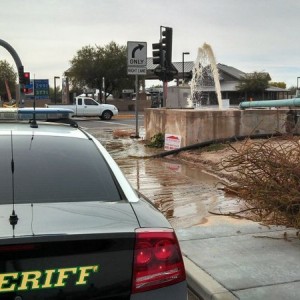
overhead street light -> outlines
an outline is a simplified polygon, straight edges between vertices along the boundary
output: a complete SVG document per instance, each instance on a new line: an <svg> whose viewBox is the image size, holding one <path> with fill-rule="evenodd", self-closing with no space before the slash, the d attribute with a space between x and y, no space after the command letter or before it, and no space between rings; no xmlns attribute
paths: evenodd
<svg viewBox="0 0 300 300"><path fill-rule="evenodd" d="M56 90L56 79L60 79L60 77L58 76L54 76L54 97L55 105L57 103Z"/></svg>
<svg viewBox="0 0 300 300"><path fill-rule="evenodd" d="M191 53L187 52L183 52L182 55L182 85L184 85L184 78L185 80L184 71L184 57L185 55L189 55Z"/></svg>

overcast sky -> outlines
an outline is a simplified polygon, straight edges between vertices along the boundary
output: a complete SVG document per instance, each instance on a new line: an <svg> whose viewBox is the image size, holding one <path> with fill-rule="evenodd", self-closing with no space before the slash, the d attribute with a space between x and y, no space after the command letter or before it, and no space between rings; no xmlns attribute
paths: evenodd
<svg viewBox="0 0 300 300"><path fill-rule="evenodd" d="M196 61L198 48L205 43L210 44L216 57L217 62L240 69L245 72L263 71L269 73L273 81L284 81L288 87L297 85L297 78L300 74L300 45L299 28L300 0L294 0L124 0L1 0L0 19L0 38L10 44L17 52L26 70L31 72L37 79L48 79L53 87L53 76L62 76L64 71L70 67L70 61L83 46L92 45L103 46L113 41L121 45L126 45L128 41L140 41L147 42L148 57L152 57L152 43L159 42L160 26L173 27L173 62L182 61L182 52L190 52L190 55L185 56L185 60ZM6 49L0 46L0 60L6 60L14 66L13 61Z"/></svg>

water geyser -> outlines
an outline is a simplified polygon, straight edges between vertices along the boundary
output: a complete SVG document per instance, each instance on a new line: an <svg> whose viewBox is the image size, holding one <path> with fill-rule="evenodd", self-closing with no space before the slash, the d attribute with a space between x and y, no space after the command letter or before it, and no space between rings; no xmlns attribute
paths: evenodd
<svg viewBox="0 0 300 300"><path fill-rule="evenodd" d="M198 54L194 64L193 70L193 74L191 84L191 95L190 100L193 103L198 103L202 104L202 99L206 92L210 90L214 86L218 101L219 109L222 109L222 100L220 83L218 70L215 57L212 49L210 45L204 42L203 46L198 48Z"/></svg>

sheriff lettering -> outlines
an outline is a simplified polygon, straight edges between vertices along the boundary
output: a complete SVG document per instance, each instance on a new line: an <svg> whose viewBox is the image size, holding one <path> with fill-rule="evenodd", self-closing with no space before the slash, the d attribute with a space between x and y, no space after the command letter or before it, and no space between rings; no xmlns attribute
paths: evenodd
<svg viewBox="0 0 300 300"><path fill-rule="evenodd" d="M16 272L4 273L0 273L0 293L6 292L25 291L38 289L55 288L62 288L67 284L68 280L71 276L76 280L74 285L86 285L89 278L91 274L99 271L99 265L93 265L91 266L70 267L66 268L52 269L40 271L41 270L32 271Z"/></svg>

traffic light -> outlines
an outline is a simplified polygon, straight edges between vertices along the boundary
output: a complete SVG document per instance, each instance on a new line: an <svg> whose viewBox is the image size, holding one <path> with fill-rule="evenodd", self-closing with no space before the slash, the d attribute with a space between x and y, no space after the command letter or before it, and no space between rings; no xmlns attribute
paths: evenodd
<svg viewBox="0 0 300 300"><path fill-rule="evenodd" d="M166 67L171 66L172 62L172 28L168 27L162 27L161 30L161 38L162 50L166 51L165 52L165 61L167 65L168 66Z"/></svg>
<svg viewBox="0 0 300 300"><path fill-rule="evenodd" d="M160 29L160 42L158 43L152 44L153 52L153 64L159 65L154 69L154 74L157 75L160 80L165 81L171 81L175 78L173 77L178 74L178 70L174 66L172 63L172 35L173 29L169 27L161 26Z"/></svg>
<svg viewBox="0 0 300 300"><path fill-rule="evenodd" d="M23 86L22 91L24 94L28 94L29 93L29 89L25 87L24 88Z"/></svg>
<svg viewBox="0 0 300 300"><path fill-rule="evenodd" d="M153 53L153 64L157 64L162 66L164 63L164 57L162 49L162 43L154 43L153 45L152 43Z"/></svg>
<svg viewBox="0 0 300 300"><path fill-rule="evenodd" d="M24 68L23 66L19 66L18 69L19 80L19 84L24 84Z"/></svg>
<svg viewBox="0 0 300 300"><path fill-rule="evenodd" d="M24 72L24 83L25 85L29 85L30 83L30 72Z"/></svg>
<svg viewBox="0 0 300 300"><path fill-rule="evenodd" d="M153 64L158 64L163 68L167 68L171 66L172 64L172 35L173 29L169 27L165 27L161 26L160 31L160 42L158 43L152 44L153 52Z"/></svg>

